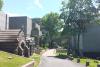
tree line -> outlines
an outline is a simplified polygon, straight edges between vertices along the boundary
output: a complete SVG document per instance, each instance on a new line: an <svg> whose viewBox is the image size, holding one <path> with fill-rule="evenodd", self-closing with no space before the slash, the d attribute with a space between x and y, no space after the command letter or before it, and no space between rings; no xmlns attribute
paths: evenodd
<svg viewBox="0 0 100 67"><path fill-rule="evenodd" d="M67 0L69 1L63 0L61 4L63 6L61 7L63 8L59 9L61 13L59 14L60 13L51 12L42 17L42 33L43 31L42 39L42 43L47 45L43 45L46 46L47 46L51 48L53 47L62 46L65 48L67 48L67 45L65 45L69 42L68 41L71 37L72 36L78 35L76 36L78 36L78 40L79 42L79 38L80 34L84 32L86 28L85 29L85 24L93 22L98 22L99 24L100 20L95 18L98 18L100 15L100 1L98 0L94 1L97 5L97 6L93 3L93 0ZM0 11L3 5L3 0L0 0Z"/></svg>
<svg viewBox="0 0 100 67"><path fill-rule="evenodd" d="M93 22L100 22L100 20L95 19L98 18L100 16L99 12L100 8L99 0L95 1L96 4L98 4L98 6L94 5L93 0L67 0L69 1L64 0L64 2L63 0L61 4L62 6L61 10L60 8L61 13L60 14L52 12L47 14L42 18L42 22L44 27L45 32L44 36L45 44L46 42L48 43L50 48L56 45L56 44L64 46L66 49L66 46L68 42L68 40L72 37L70 36L74 36L77 35L78 37L78 41L79 43L79 38L80 34L84 32L86 28L85 25L90 23Z"/></svg>

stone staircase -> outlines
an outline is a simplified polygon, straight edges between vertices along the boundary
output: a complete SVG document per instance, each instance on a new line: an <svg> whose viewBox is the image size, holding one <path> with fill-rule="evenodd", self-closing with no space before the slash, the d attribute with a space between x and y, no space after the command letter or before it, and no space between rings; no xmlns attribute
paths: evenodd
<svg viewBox="0 0 100 67"><path fill-rule="evenodd" d="M0 31L0 42L17 42L17 38L19 37L19 31L21 30L7 30L3 31ZM22 35L22 34L21 33L21 35Z"/></svg>
<svg viewBox="0 0 100 67"><path fill-rule="evenodd" d="M23 32L24 31L22 31L19 29L9 29L11 30L0 31L0 50L7 51L8 52L15 53L22 56L27 56L25 57L29 56L29 51L28 47L26 43L25 36Z"/></svg>

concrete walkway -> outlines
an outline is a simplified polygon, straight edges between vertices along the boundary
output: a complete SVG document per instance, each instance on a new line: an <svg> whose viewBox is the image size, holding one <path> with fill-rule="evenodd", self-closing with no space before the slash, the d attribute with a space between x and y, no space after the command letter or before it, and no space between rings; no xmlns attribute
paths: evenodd
<svg viewBox="0 0 100 67"><path fill-rule="evenodd" d="M69 60L65 59L60 59L53 57L50 56L55 56L56 49L55 51L55 49L51 49L49 50L48 50L42 55L41 60L39 66L40 67L84 67L86 66L76 63L75 63Z"/></svg>
<svg viewBox="0 0 100 67"><path fill-rule="evenodd" d="M50 56L57 56L55 55L56 53L56 49L48 49L44 54L43 52L42 56L47 56L45 57Z"/></svg>

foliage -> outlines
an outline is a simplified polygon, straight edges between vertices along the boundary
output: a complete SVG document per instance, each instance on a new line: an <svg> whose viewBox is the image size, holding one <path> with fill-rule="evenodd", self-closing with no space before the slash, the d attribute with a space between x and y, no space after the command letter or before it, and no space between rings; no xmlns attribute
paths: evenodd
<svg viewBox="0 0 100 67"><path fill-rule="evenodd" d="M57 53L56 57L59 58L63 59L67 58L67 50L63 49L59 49L59 47L56 51L56 55Z"/></svg>
<svg viewBox="0 0 100 67"><path fill-rule="evenodd" d="M95 2L97 5L97 11L98 9L97 15L97 19L96 17L95 22L99 23L100 25L100 0L96 0L96 2Z"/></svg>
<svg viewBox="0 0 100 67"><path fill-rule="evenodd" d="M46 14L42 19L43 24L42 22L42 24L44 28L45 31L44 36L45 41L49 42L49 44L52 43L53 40L58 36L60 32L58 32L62 29L63 25L63 21L62 23L61 20L59 18L59 14L58 13L54 13L53 12Z"/></svg>
<svg viewBox="0 0 100 67"><path fill-rule="evenodd" d="M1 10L1 9L3 5L3 0L0 0L0 12Z"/></svg>
<svg viewBox="0 0 100 67"><path fill-rule="evenodd" d="M77 42L77 46L76 47L78 48L75 48L76 53L79 55L79 52L81 54L79 50L79 42L81 33L85 32L86 28L85 25L90 23L94 21L96 14L97 10L94 5L93 6L92 0L69 0L67 3L66 0L65 0L63 1L62 2L62 6L60 18L63 19L65 24L64 29L62 33L62 35L66 35L65 36L67 35L69 39L72 37L77 35L77 40L76 38ZM69 47L70 49L70 44Z"/></svg>
<svg viewBox="0 0 100 67"><path fill-rule="evenodd" d="M51 13L48 14L44 16L42 20L43 20L43 26L44 26L46 31L48 31L50 35L56 35L58 31L62 28L62 23L59 19L59 14L51 12Z"/></svg>
<svg viewBox="0 0 100 67"><path fill-rule="evenodd" d="M66 4L66 0L62 2L62 7L61 12L62 12L60 16L62 20L63 19L65 23L65 28L64 32L67 31L67 33L72 34L72 35L78 33L82 32L83 30L84 32L84 26L86 23L90 23L93 19L94 21L94 17L95 15L96 9L93 5L92 0L76 0L72 1L74 0L69 0L68 4L67 2Z"/></svg>

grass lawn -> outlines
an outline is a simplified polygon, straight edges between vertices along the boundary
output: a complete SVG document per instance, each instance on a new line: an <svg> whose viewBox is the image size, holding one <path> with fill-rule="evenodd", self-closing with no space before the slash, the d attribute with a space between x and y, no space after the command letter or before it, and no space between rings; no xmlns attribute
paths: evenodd
<svg viewBox="0 0 100 67"><path fill-rule="evenodd" d="M1 51L0 52L0 67L20 67L25 64L33 60L33 58L36 62L35 63L35 67L37 67L38 64L40 59L40 55L36 54L32 54L34 55L29 58L24 57L13 54Z"/></svg>
<svg viewBox="0 0 100 67"><path fill-rule="evenodd" d="M97 67L97 64L100 64L100 61L98 60L86 58L80 58L80 64L82 64L86 65L86 62L89 61L90 63L91 64L87 67ZM67 58L68 56L67 55L67 51L59 50L57 52L57 56L56 57L63 59ZM76 62L77 62L77 58L75 58L73 57L74 60L71 61Z"/></svg>
<svg viewBox="0 0 100 67"><path fill-rule="evenodd" d="M33 59L34 57L35 63L34 67L38 67L38 66L40 62L40 55L39 54L35 54L35 53L29 58L32 58Z"/></svg>
<svg viewBox="0 0 100 67"><path fill-rule="evenodd" d="M87 61L91 62L89 63L91 64L87 67L97 67L97 64L100 64L100 61L99 60L91 59L86 58L88 59L86 59L80 58L80 63L82 64L86 64ZM74 58L74 62L75 61L78 59Z"/></svg>
<svg viewBox="0 0 100 67"><path fill-rule="evenodd" d="M67 51L65 50L57 50L56 53L56 57L59 58L63 59L67 58Z"/></svg>

